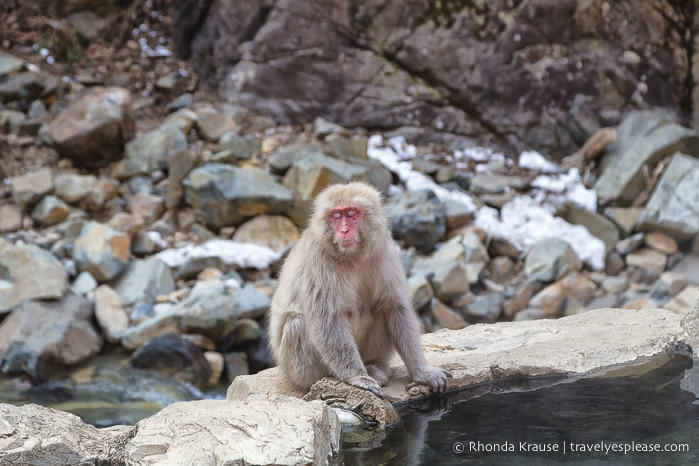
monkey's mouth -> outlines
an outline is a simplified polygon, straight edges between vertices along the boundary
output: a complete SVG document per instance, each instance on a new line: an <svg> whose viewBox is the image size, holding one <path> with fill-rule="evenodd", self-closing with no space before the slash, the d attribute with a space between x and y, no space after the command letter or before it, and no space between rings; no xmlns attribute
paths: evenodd
<svg viewBox="0 0 699 466"><path fill-rule="evenodd" d="M358 241L355 239L351 239L347 238L349 239L342 239L337 242L337 243L341 248L346 249L351 248L357 245Z"/></svg>

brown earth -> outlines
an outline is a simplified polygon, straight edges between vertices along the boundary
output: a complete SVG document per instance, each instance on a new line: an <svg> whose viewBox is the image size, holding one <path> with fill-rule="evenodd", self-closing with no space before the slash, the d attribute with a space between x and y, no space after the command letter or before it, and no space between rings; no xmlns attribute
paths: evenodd
<svg viewBox="0 0 699 466"><path fill-rule="evenodd" d="M39 1L8 1L0 3L0 14L3 18L3 26L0 30L0 49L38 67L43 72L62 77L65 86L62 96L48 98L45 102L50 109L50 118L55 116L66 100L72 100L82 89L92 86L119 84L129 89L134 94L137 131L144 131L158 124L169 111L164 107L176 97L186 92L193 93L196 101L215 101L215 97L200 88L197 74L186 62L175 56L155 58L143 56L139 42L145 40L151 48L161 45L172 51L170 7L172 0L137 0L125 7L116 7L116 11L103 14L108 23L96 39L88 39L75 31L67 19L48 15L47 8L42 8ZM56 152L49 147L36 145L34 138L20 138L0 132L0 179L13 177L39 167L56 164L58 158ZM165 89L155 86L158 79L177 73L178 77L172 87ZM56 62L50 63L40 55L39 48L47 48ZM0 198L10 194L0 187Z"/></svg>

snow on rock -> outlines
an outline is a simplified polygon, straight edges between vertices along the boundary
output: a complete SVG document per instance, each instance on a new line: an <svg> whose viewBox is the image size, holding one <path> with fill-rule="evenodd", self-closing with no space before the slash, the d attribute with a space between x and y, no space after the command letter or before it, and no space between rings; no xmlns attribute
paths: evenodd
<svg viewBox="0 0 699 466"><path fill-rule="evenodd" d="M544 173L557 173L561 171L560 167L546 159L543 155L536 151L524 151L520 154L518 163L521 168Z"/></svg>
<svg viewBox="0 0 699 466"><path fill-rule="evenodd" d="M592 211L596 211L597 199L595 191L587 189L583 184L578 169L572 169L567 173L561 173L561 168L546 159L540 153L533 151L523 151L518 162L522 168L543 173L533 181L531 196L521 195L504 205L500 212L490 207L482 207L476 214L474 223L490 235L507 239L521 250L533 245L546 238L558 238L567 241L579 257L595 270L603 270L605 262L605 244L582 226L570 224L563 219L553 215L555 204L574 203ZM471 197L466 193L448 190L434 182L430 177L413 170L411 160L417 156L417 148L407 143L403 137L394 137L385 141L381 135L375 135L369 138L368 151L369 157L377 159L399 177L409 191L431 189L442 201L449 199L466 204L474 213L477 209ZM504 159L503 155L484 148L475 147L454 151L456 160L465 159L486 163Z"/></svg>
<svg viewBox="0 0 699 466"><path fill-rule="evenodd" d="M189 244L179 248L169 249L161 252L156 255L167 265L172 268L178 267L192 260L214 257L220 258L224 263L242 268L265 269L280 258L281 254L266 247L249 243L220 239L212 239L200 245Z"/></svg>
<svg viewBox="0 0 699 466"><path fill-rule="evenodd" d="M499 214L496 209L484 207L479 210L475 218L475 225L487 231L489 235L508 239L520 250L533 245L547 238L557 238L565 240L582 260L596 270L604 269L605 262L605 245L600 239L592 235L584 226L572 225L561 218L553 216L552 208L540 205L535 199L525 196L518 196L504 205Z"/></svg>
<svg viewBox="0 0 699 466"><path fill-rule="evenodd" d="M439 185L429 177L412 169L412 162L406 161L413 158L418 154L415 146L408 144L402 136L390 138L385 145L382 135L374 135L370 137L367 152L370 157L380 161L385 166L399 177L409 191L415 191L423 189L431 189L441 201L453 200L464 205L473 213L477 208L471 197L466 193L455 191L451 191Z"/></svg>
<svg viewBox="0 0 699 466"><path fill-rule="evenodd" d="M542 204L552 203L557 204L573 203L582 207L590 211L596 211L597 205L597 199L596 190L588 189L583 185L579 172L577 168L573 168L568 173L564 173L553 175L540 175L532 182L531 186L538 189L534 193L534 198Z"/></svg>

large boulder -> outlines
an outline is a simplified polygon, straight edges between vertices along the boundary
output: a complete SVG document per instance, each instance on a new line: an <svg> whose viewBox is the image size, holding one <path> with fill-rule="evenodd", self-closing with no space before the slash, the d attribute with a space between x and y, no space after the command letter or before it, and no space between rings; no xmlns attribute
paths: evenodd
<svg viewBox="0 0 699 466"><path fill-rule="evenodd" d="M70 293L60 300L50 301L27 300L15 309L0 325L0 372L6 373L25 372L38 382L48 381L54 370L63 366L72 365L82 362L97 354L102 346L102 340L92 324L93 312L91 303L81 296Z"/></svg>
<svg viewBox="0 0 699 466"><path fill-rule="evenodd" d="M9 404L0 404L0 464L46 465L65 464L77 465L98 464L108 466L124 465L125 446L133 434L133 426L116 426L112 428L100 429L85 423L76 415L51 408L30 404L19 407Z"/></svg>
<svg viewBox="0 0 699 466"><path fill-rule="evenodd" d="M61 156L71 159L78 165L100 167L121 158L126 142L133 137L135 130L134 119L131 107L131 95L128 90L118 87L96 88L73 103L64 111L59 114L49 127L49 133L53 146Z"/></svg>
<svg viewBox="0 0 699 466"><path fill-rule="evenodd" d="M67 284L67 272L57 258L47 251L32 245L14 245L0 238L0 314L9 310L25 299L32 298L58 298L65 292Z"/></svg>
<svg viewBox="0 0 699 466"><path fill-rule="evenodd" d="M209 227L218 229L225 226L238 225L244 220L257 215L268 213L281 213L291 209L295 200L294 192L280 184L269 174L254 169L214 163L209 163L191 171L184 181L186 202L193 206L202 216Z"/></svg>
<svg viewBox="0 0 699 466"><path fill-rule="evenodd" d="M190 60L205 81L224 98L285 119L308 122L318 115L347 127L359 126L379 128L420 127L426 132L443 131L468 136L489 135L501 143L524 145L562 157L574 152L595 130L615 123L629 109L656 107L681 110L690 93L689 64L685 49L692 22L692 3L670 6L650 0L618 2L563 0L555 3L544 0L473 2L440 2L425 0L406 2L355 1L350 8L343 0L255 2L182 0L173 7L173 35L177 51Z"/></svg>
<svg viewBox="0 0 699 466"><path fill-rule="evenodd" d="M614 201L616 205L629 206L648 188L646 177L652 175L660 163L677 151L692 155L699 155L699 133L677 123L664 112L656 111L632 112L618 127L616 141L610 144L601 162L602 171L594 186L597 196L603 201Z"/></svg>
<svg viewBox="0 0 699 466"><path fill-rule="evenodd" d="M699 235L699 196L697 190L699 183L699 159L679 153L675 153L672 158L650 199L638 220L638 226L640 230L663 231L680 239L686 240Z"/></svg>
<svg viewBox="0 0 699 466"><path fill-rule="evenodd" d="M325 464L338 452L340 429L337 417L323 401L308 402L281 395L272 395L268 397L255 397L242 401L204 400L175 403L137 424L136 433L126 447L126 464L140 466L173 464L264 464L287 465Z"/></svg>
<svg viewBox="0 0 699 466"><path fill-rule="evenodd" d="M89 271L99 282L106 282L116 277L125 268L129 261L130 255L131 239L128 235L109 226L98 222L89 222L83 227L81 232L74 244L73 257L81 271Z"/></svg>

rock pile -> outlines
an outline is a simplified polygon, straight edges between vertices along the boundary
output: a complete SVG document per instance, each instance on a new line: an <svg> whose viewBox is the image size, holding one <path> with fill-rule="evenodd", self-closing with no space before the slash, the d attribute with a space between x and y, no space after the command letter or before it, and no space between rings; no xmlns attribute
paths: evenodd
<svg viewBox="0 0 699 466"><path fill-rule="evenodd" d="M41 116L32 140L46 141L63 157L59 163L6 179L0 206L0 371L25 371L36 383L49 379L53 366L74 364L92 356L107 343L135 351L131 364L163 370L201 386L268 367L264 318L275 284L275 271L305 225L313 196L330 183L365 180L387 194L387 204L415 304L427 329L462 328L472 323L561 317L600 307L647 308L664 307L684 314L699 299L699 203L695 194L699 172L699 134L654 111L631 112L617 128L596 169L591 158L569 158L570 170L529 152L514 157L471 146L459 137L444 146L414 147L399 137L388 138L347 130L320 119L303 130L279 124L234 105L194 103L173 111L150 129L136 132L129 90L111 86L72 94L65 111ZM18 138L36 117L31 112L55 86L55 80L44 77L31 93L3 94L6 107L0 110L4 131ZM19 59L1 56L0 77L8 87L24 85L27 66ZM162 353L177 355L163 361Z"/></svg>

